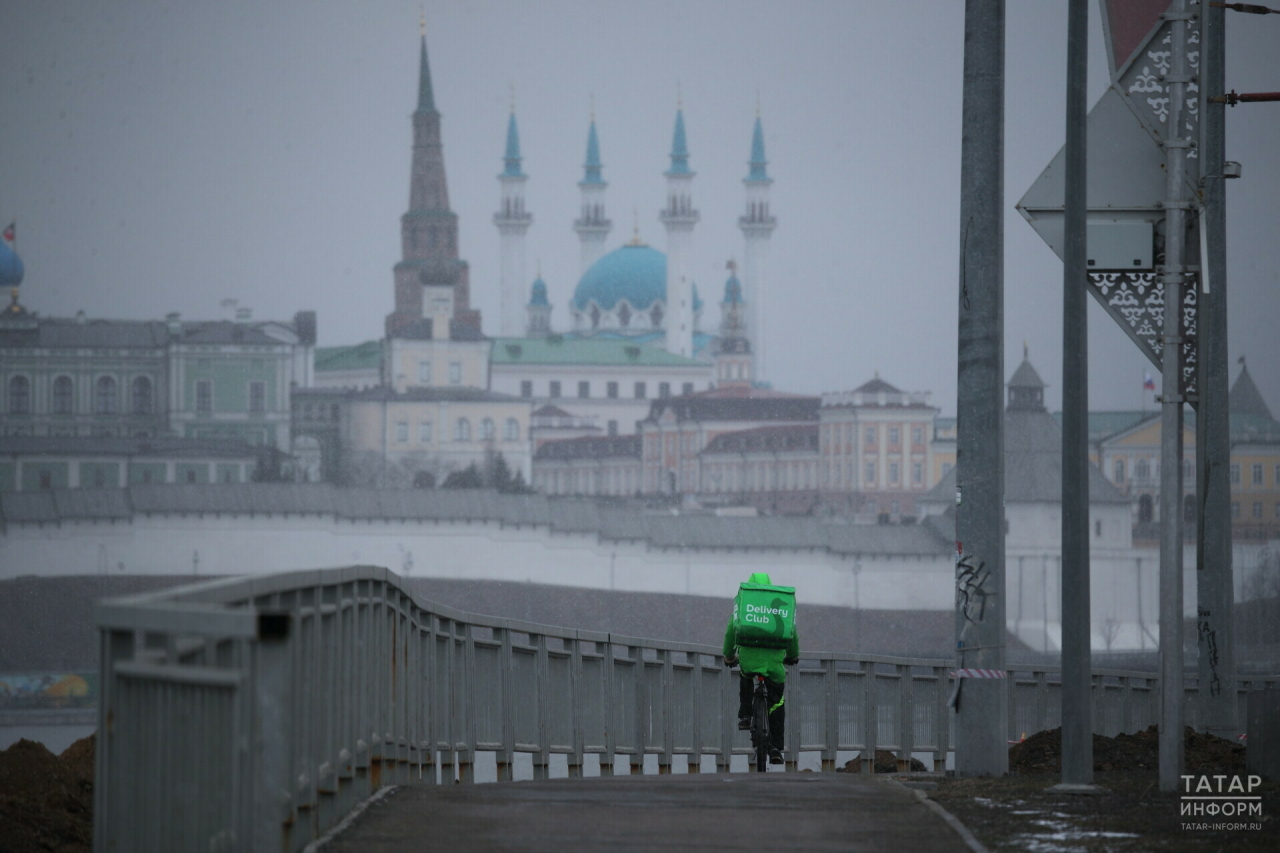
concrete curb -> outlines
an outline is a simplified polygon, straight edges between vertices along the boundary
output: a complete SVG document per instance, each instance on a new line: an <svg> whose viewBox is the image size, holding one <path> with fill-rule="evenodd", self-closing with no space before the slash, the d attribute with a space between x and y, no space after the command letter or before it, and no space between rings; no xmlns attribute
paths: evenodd
<svg viewBox="0 0 1280 853"><path fill-rule="evenodd" d="M311 842L303 849L303 853L321 853L326 845L344 831L372 805L393 792L398 790L400 786L387 786L380 789L355 807L336 826L319 838Z"/></svg>
<svg viewBox="0 0 1280 853"><path fill-rule="evenodd" d="M937 802L929 797L925 790L917 788L909 788L896 780L885 780L891 783L910 791L916 799L934 812L956 832L972 853L990 853L989 849L983 845L961 821Z"/></svg>

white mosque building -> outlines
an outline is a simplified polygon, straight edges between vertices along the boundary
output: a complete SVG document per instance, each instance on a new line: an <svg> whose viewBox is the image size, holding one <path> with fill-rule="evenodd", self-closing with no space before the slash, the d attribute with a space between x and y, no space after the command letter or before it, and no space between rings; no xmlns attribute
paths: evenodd
<svg viewBox="0 0 1280 853"><path fill-rule="evenodd" d="M693 200L693 178L683 112L678 106L666 179L666 204L658 216L666 231L665 252L641 242L637 230L629 242L606 252L612 225L606 211L606 189L595 118L589 122L579 215L573 226L580 243L581 274L568 306L571 329L554 330L545 282L539 277L530 286L526 273L526 235L532 220L524 202L525 181L515 112L509 116L499 208L494 220L500 236L500 338L495 341L495 355L505 344L557 334L565 340L625 340L627 344L659 349L675 357L715 366L709 385L728 380L758 382L767 378L767 331L759 307L766 291L768 246L776 221L770 210L770 186L761 119L755 121L745 184L745 210L738 222L743 234L741 281L733 263L725 289L719 335L701 329L704 304L690 275L694 231L700 217ZM716 364L724 355L733 363Z"/></svg>

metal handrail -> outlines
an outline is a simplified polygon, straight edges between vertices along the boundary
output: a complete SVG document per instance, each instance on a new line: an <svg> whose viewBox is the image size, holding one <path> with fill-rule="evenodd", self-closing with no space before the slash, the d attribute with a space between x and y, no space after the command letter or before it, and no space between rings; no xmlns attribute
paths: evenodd
<svg viewBox="0 0 1280 853"><path fill-rule="evenodd" d="M654 754L659 773L670 773L675 755L687 756L688 772L699 772L706 756L724 773L733 755L749 753L747 734L736 730L737 682L716 647L565 628L472 614L426 600L385 568L363 566L220 580L106 601L96 608L102 648L95 798L95 851L300 850L382 786L474 780L476 752L494 752L499 780L512 779L515 754L531 753L534 778L547 778L552 755L564 755L569 775L582 775L586 755L597 754L602 776L611 774L617 756L635 772ZM807 652L789 678L786 760L792 770L801 751L817 751L823 770L833 770L839 753L859 751L862 770L869 773L876 749L891 749L904 769L913 755L926 755L941 770L950 747L950 660ZM1094 719L1101 734L1144 728L1156 719L1157 683L1154 673L1096 670ZM1009 668L1009 738L1056 726L1056 667Z"/></svg>

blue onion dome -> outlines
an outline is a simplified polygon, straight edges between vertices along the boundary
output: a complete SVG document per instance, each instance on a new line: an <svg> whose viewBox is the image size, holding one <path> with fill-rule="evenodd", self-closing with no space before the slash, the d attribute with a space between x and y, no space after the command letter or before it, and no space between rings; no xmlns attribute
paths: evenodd
<svg viewBox="0 0 1280 853"><path fill-rule="evenodd" d="M731 274L729 278L726 280L724 298L722 304L741 304L743 301L741 283L735 274Z"/></svg>
<svg viewBox="0 0 1280 853"><path fill-rule="evenodd" d="M0 287L10 288L19 286L23 280L24 272L24 267L20 258L5 241L0 240Z"/></svg>
<svg viewBox="0 0 1280 853"><path fill-rule="evenodd" d="M540 276L532 283L532 292L529 307L549 307L550 304L547 295L547 286Z"/></svg>
<svg viewBox="0 0 1280 853"><path fill-rule="evenodd" d="M612 311L620 300L626 300L633 310L646 310L656 301L666 302L667 259L663 253L636 240L601 257L582 276L575 290L572 303L577 310L585 310L592 301L603 311Z"/></svg>

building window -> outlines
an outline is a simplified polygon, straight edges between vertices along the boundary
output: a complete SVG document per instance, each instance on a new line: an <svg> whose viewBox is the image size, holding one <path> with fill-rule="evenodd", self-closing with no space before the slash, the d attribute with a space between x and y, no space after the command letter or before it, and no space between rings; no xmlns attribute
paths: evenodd
<svg viewBox="0 0 1280 853"><path fill-rule="evenodd" d="M670 397L670 382L660 382L658 388L658 394L659 398L666 398Z"/></svg>
<svg viewBox="0 0 1280 853"><path fill-rule="evenodd" d="M1254 502L1252 508L1252 514L1254 519L1261 519L1263 515L1263 504L1260 502Z"/></svg>
<svg viewBox="0 0 1280 853"><path fill-rule="evenodd" d="M456 423L455 430L455 441L469 441L471 436L470 422L465 418L459 418Z"/></svg>
<svg viewBox="0 0 1280 853"><path fill-rule="evenodd" d="M634 388L634 395L636 399L645 399L647 395L646 383L642 381L636 381Z"/></svg>
<svg viewBox="0 0 1280 853"><path fill-rule="evenodd" d="M1231 502L1231 515L1232 519L1240 519L1240 506L1239 502Z"/></svg>
<svg viewBox="0 0 1280 853"><path fill-rule="evenodd" d="M899 466L897 462L891 462L889 465L889 482L895 485L899 483Z"/></svg>
<svg viewBox="0 0 1280 853"><path fill-rule="evenodd" d="M212 410L212 380L197 380L196 385L196 411L202 413L210 413Z"/></svg>
<svg viewBox="0 0 1280 853"><path fill-rule="evenodd" d="M1251 466L1251 484L1254 486L1262 486L1263 482L1263 465L1260 463L1256 463Z"/></svg>
<svg viewBox="0 0 1280 853"><path fill-rule="evenodd" d="M104 487L106 484L105 472L101 469L95 469L93 473L93 481L95 487Z"/></svg>
<svg viewBox="0 0 1280 853"><path fill-rule="evenodd" d="M1134 474L1136 479L1141 480L1145 480L1150 478L1150 464L1148 460L1144 458L1138 460L1135 464Z"/></svg>
<svg viewBox="0 0 1280 853"><path fill-rule="evenodd" d="M869 484L874 484L876 477L876 464L873 462L867 462L865 469L865 482Z"/></svg>
<svg viewBox="0 0 1280 853"><path fill-rule="evenodd" d="M1095 537L1102 537L1102 524L1100 518L1095 521Z"/></svg>
<svg viewBox="0 0 1280 853"><path fill-rule="evenodd" d="M398 442L408 442L408 422L397 422L395 426L395 440Z"/></svg>
<svg viewBox="0 0 1280 853"><path fill-rule="evenodd" d="M694 383L690 382L685 382L682 386L682 395L688 396L693 394L694 390Z"/></svg>
<svg viewBox="0 0 1280 853"><path fill-rule="evenodd" d="M531 380L522 380L520 386L520 395L524 398L531 398L533 395L533 384Z"/></svg>
<svg viewBox="0 0 1280 853"><path fill-rule="evenodd" d="M552 398L559 398L561 395L561 382L558 380L552 380L549 384L549 396Z"/></svg>
<svg viewBox="0 0 1280 853"><path fill-rule="evenodd" d="M47 470L41 470L39 476L39 487L42 489L52 489L52 480L51 473Z"/></svg>
<svg viewBox="0 0 1280 853"><path fill-rule="evenodd" d="M953 469L952 463L947 462L943 462L941 466L941 476L944 477Z"/></svg>
<svg viewBox="0 0 1280 853"><path fill-rule="evenodd" d="M1118 484L1125 482L1125 461L1122 459L1115 459L1113 465L1113 481Z"/></svg>
<svg viewBox="0 0 1280 853"><path fill-rule="evenodd" d="M590 397L589 382L587 381L579 381L577 393L579 398L585 399Z"/></svg>
<svg viewBox="0 0 1280 853"><path fill-rule="evenodd" d="M433 440L433 423L429 421L422 421L420 424L420 443L431 443Z"/></svg>
<svg viewBox="0 0 1280 853"><path fill-rule="evenodd" d="M450 384L461 384L462 380L462 366L460 362L451 362L449 366L449 380Z"/></svg>
<svg viewBox="0 0 1280 853"><path fill-rule="evenodd" d="M913 483L919 485L923 484L923 464L918 462L912 464L912 479Z"/></svg>
<svg viewBox="0 0 1280 853"><path fill-rule="evenodd" d="M870 446L874 446L876 443L876 431L874 427L868 427L865 431L865 445Z"/></svg>
<svg viewBox="0 0 1280 853"><path fill-rule="evenodd" d="M610 436L618 436L618 424L617 420L609 420L607 423L607 434Z"/></svg>
<svg viewBox="0 0 1280 853"><path fill-rule="evenodd" d="M614 381L607 382L607 397L611 399L617 399L619 392L619 387L618 382Z"/></svg>
<svg viewBox="0 0 1280 853"><path fill-rule="evenodd" d="M1152 495L1144 494L1139 497L1138 508L1138 519L1140 523L1150 523L1154 517L1154 503Z"/></svg>
<svg viewBox="0 0 1280 853"><path fill-rule="evenodd" d="M117 399L116 382L114 378L105 376L98 378L95 389L95 413L100 414L115 414L117 410Z"/></svg>
<svg viewBox="0 0 1280 853"><path fill-rule="evenodd" d="M74 387L71 377L61 376L54 380L53 389L53 414L58 415L68 415L73 413L73 401Z"/></svg>
<svg viewBox="0 0 1280 853"><path fill-rule="evenodd" d="M249 383L249 411L252 413L261 413L265 412L265 382L259 381L254 381Z"/></svg>
<svg viewBox="0 0 1280 853"><path fill-rule="evenodd" d="M923 445L923 429L920 427L914 427L912 430L912 441L913 445Z"/></svg>
<svg viewBox="0 0 1280 853"><path fill-rule="evenodd" d="M192 484L196 483L196 473L194 469L189 469L186 473L186 481L188 484Z"/></svg>
<svg viewBox="0 0 1280 853"><path fill-rule="evenodd" d="M1240 464L1236 463L1230 464L1230 481L1231 485L1240 485L1241 481L1241 471Z"/></svg>
<svg viewBox="0 0 1280 853"><path fill-rule="evenodd" d="M420 385L430 385L432 380L432 363L428 361L419 362L418 369L418 381Z"/></svg>
<svg viewBox="0 0 1280 853"><path fill-rule="evenodd" d="M481 425L481 439L487 441L492 441L495 436L494 421L490 418L483 418Z"/></svg>
<svg viewBox="0 0 1280 853"><path fill-rule="evenodd" d="M888 442L890 446L897 446L900 442L900 431L898 427L891 427L889 430L889 437Z"/></svg>
<svg viewBox="0 0 1280 853"><path fill-rule="evenodd" d="M152 387L151 380L147 377L136 377L132 384L131 403L131 412L136 415L147 415L152 413Z"/></svg>
<svg viewBox="0 0 1280 853"><path fill-rule="evenodd" d="M507 418L505 424L505 439L509 441L518 441L520 437L520 427L518 421L514 418Z"/></svg>

